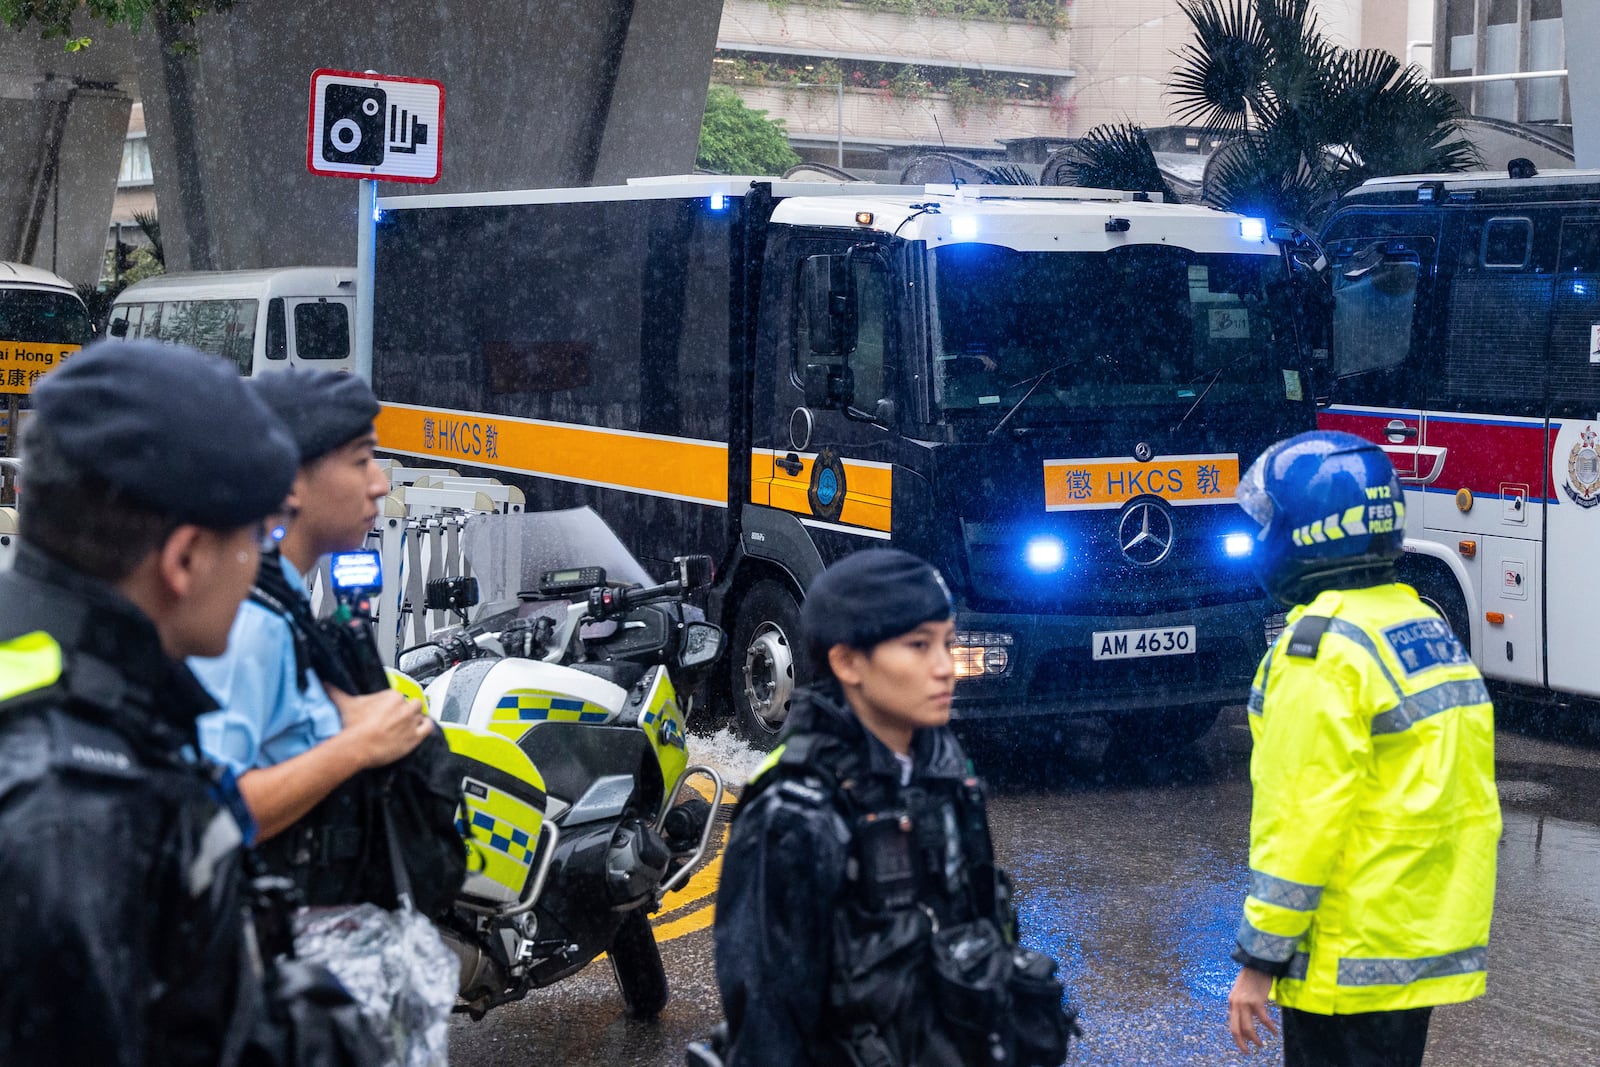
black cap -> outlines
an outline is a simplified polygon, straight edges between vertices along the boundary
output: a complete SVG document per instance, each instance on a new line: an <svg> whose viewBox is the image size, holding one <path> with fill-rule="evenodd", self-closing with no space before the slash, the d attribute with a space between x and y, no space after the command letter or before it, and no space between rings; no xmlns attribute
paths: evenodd
<svg viewBox="0 0 1600 1067"><path fill-rule="evenodd" d="M107 340L85 347L40 379L32 394L36 420L51 433L65 457L83 470L104 480L134 503L183 522L219 529L243 526L266 517L281 506L297 470L295 449L287 431L262 401L248 389L231 364L189 348L150 341Z"/></svg>
<svg viewBox="0 0 1600 1067"><path fill-rule="evenodd" d="M912 554L896 549L871 549L850 554L828 567L812 584L802 607L801 625L809 644L820 649L840 644L866 651L883 641L908 633L927 621L949 619L954 610L948 586L935 568Z"/></svg>
<svg viewBox="0 0 1600 1067"><path fill-rule="evenodd" d="M369 432L381 407L369 386L359 378L347 373L290 368L251 379L251 386L287 426L299 450L301 466Z"/></svg>

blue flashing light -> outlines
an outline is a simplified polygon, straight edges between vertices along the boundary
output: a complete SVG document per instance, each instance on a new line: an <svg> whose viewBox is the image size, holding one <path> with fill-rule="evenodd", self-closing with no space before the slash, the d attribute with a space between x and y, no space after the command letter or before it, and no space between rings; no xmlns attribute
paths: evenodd
<svg viewBox="0 0 1600 1067"><path fill-rule="evenodd" d="M1571 284L1571 290L1574 295L1584 296L1589 294L1589 286L1585 281L1579 280L1574 280Z"/></svg>
<svg viewBox="0 0 1600 1067"><path fill-rule="evenodd" d="M1264 219L1256 218L1245 218L1240 221L1240 232L1243 239L1250 242L1259 242L1264 240L1266 236L1266 223Z"/></svg>
<svg viewBox="0 0 1600 1067"><path fill-rule="evenodd" d="M1060 570L1065 563L1066 557L1066 547L1059 538L1048 535L1042 535L1031 538L1026 544L1025 557L1028 567L1036 573L1048 573Z"/></svg>
<svg viewBox="0 0 1600 1067"><path fill-rule="evenodd" d="M709 206L711 211L720 211L724 209L726 201L725 195L721 192L711 193L709 200Z"/></svg>
<svg viewBox="0 0 1600 1067"><path fill-rule="evenodd" d="M1223 544L1225 554L1229 557L1236 559L1252 555L1254 538L1250 534L1237 532L1226 535Z"/></svg>
<svg viewBox="0 0 1600 1067"><path fill-rule="evenodd" d="M961 240L969 240L975 238L978 232L978 221L975 216L967 215L957 215L950 218L951 234L953 238Z"/></svg>

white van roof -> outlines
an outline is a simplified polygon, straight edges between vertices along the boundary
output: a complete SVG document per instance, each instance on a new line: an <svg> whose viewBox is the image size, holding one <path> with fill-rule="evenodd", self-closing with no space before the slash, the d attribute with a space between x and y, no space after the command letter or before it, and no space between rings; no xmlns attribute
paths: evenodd
<svg viewBox="0 0 1600 1067"><path fill-rule="evenodd" d="M31 288L46 289L76 293L76 289L71 282L49 271L23 263L4 261L0 261L0 286L11 288Z"/></svg>
<svg viewBox="0 0 1600 1067"><path fill-rule="evenodd" d="M325 295L330 289L347 288L353 295L356 275L355 267L309 266L249 270L169 273L145 279L128 287L115 299L117 304L141 301L178 298L179 293L188 296L236 297L259 296L263 289L280 296Z"/></svg>

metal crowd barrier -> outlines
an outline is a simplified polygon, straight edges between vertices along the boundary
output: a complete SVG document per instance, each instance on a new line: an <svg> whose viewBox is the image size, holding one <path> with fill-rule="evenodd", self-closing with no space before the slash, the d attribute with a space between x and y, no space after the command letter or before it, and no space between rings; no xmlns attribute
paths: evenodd
<svg viewBox="0 0 1600 1067"><path fill-rule="evenodd" d="M462 553L461 534L471 516L484 513L521 513L526 502L521 490L489 478L463 478L453 471L385 464L393 490L384 502L376 525L368 535L366 547L378 549L383 564L384 586L373 611L380 653L385 663L392 665L399 649L423 642L434 629L448 624L447 612L424 610L426 583L442 577L470 576L472 568ZM325 559L308 582L313 607L320 615L332 609Z"/></svg>

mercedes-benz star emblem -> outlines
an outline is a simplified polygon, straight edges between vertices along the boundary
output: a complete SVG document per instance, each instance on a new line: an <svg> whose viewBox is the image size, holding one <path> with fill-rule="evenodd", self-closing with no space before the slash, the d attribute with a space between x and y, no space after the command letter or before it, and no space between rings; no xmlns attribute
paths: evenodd
<svg viewBox="0 0 1600 1067"><path fill-rule="evenodd" d="M1152 501L1140 501L1132 504L1125 510L1119 523L1118 536L1122 553L1128 561L1138 566L1149 567L1160 563L1170 554L1175 539L1173 521L1167 509Z"/></svg>
<svg viewBox="0 0 1600 1067"><path fill-rule="evenodd" d="M1147 462L1153 457L1153 449L1149 443L1141 441L1137 443L1134 449L1134 457L1141 462Z"/></svg>

